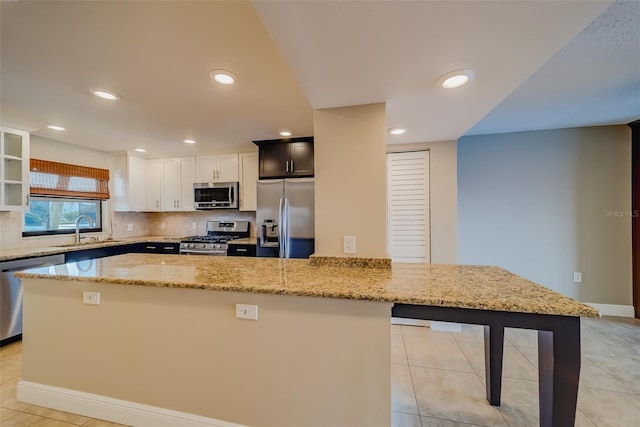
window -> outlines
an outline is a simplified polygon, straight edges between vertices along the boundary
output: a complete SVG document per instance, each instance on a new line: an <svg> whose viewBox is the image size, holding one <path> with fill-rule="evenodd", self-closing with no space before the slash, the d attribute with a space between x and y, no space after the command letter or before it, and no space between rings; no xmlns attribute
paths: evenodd
<svg viewBox="0 0 640 427"><path fill-rule="evenodd" d="M82 219L78 225L81 232L97 232L102 231L102 201L109 198L108 184L110 175L108 170L35 159L30 160L30 199L29 208L24 217L23 236L47 235L52 234L70 234L75 232L75 224L78 217L84 215L91 219L92 225L86 219Z"/></svg>
<svg viewBox="0 0 640 427"><path fill-rule="evenodd" d="M64 199L59 198L31 197L29 206L29 210L25 214L25 218L23 232L23 236L28 236L48 234L62 234L75 232L75 221L81 215L85 215L91 218L93 222L93 228L89 228L89 224L86 219L82 219L79 224L80 231L91 231L93 232L102 231L101 210L101 201L95 200Z"/></svg>

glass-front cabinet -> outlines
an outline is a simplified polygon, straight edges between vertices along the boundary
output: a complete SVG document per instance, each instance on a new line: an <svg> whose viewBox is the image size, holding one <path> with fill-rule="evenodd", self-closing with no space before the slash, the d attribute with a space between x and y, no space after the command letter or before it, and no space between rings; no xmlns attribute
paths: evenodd
<svg viewBox="0 0 640 427"><path fill-rule="evenodd" d="M29 180L29 147L30 137L28 132L1 126L0 129L0 211L18 210L22 210L24 205L28 204Z"/></svg>

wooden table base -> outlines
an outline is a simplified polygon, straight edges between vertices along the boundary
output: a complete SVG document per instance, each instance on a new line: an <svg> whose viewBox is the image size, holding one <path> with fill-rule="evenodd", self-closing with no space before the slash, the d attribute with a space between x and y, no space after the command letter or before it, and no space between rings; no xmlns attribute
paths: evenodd
<svg viewBox="0 0 640 427"><path fill-rule="evenodd" d="M539 402L540 427L565 427L574 425L575 419L581 361L580 350L580 317L526 313L508 312L433 306L426 306L406 304L395 304L392 310L392 317L455 322L460 323L485 325L484 333L487 399L492 406L500 406L504 340L504 328L508 327L538 330Z"/></svg>

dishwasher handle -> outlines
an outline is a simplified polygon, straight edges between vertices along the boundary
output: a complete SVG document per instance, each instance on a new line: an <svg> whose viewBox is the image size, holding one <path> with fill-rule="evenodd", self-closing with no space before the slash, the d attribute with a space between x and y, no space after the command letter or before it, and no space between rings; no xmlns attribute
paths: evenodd
<svg viewBox="0 0 640 427"><path fill-rule="evenodd" d="M38 267L42 267L65 263L65 258L64 254L56 254L58 255L53 255L30 258L15 260L0 262L0 271L12 271L21 270Z"/></svg>

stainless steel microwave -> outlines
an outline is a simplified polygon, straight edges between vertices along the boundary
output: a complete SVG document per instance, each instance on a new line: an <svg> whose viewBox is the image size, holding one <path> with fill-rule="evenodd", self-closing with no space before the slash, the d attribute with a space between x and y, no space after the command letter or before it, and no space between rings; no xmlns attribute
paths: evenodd
<svg viewBox="0 0 640 427"><path fill-rule="evenodd" d="M238 208L239 191L239 182L211 182L209 183L194 183L194 201L195 209L199 210L220 209L229 209Z"/></svg>

